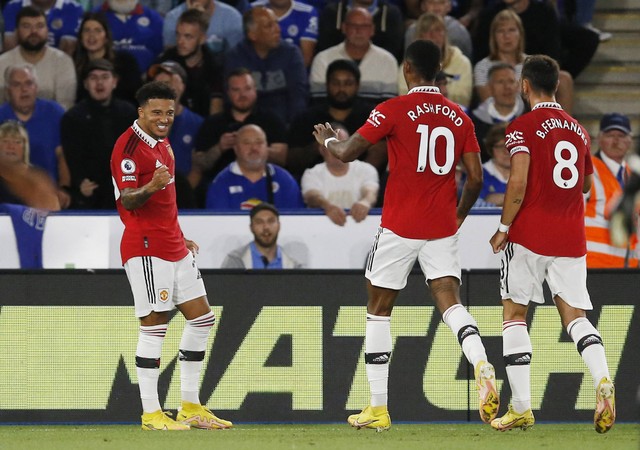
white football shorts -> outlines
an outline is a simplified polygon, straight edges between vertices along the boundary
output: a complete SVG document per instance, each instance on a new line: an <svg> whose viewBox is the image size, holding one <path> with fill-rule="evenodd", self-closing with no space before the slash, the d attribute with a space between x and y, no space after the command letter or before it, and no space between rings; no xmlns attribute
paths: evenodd
<svg viewBox="0 0 640 450"><path fill-rule="evenodd" d="M158 312L171 311L175 306L206 295L205 287L200 272L197 267L194 257L191 252L181 260L172 262L151 256L133 257L126 262L124 266L133 293L136 317L145 317L153 311Z"/></svg>
<svg viewBox="0 0 640 450"><path fill-rule="evenodd" d="M584 310L589 310L593 308L586 285L587 270L586 265L586 256L576 257L555 257L536 254L520 244L508 243L502 255L500 274L500 291L502 299L510 299L514 302L525 306L532 302L543 304L545 300L543 294L543 281L546 280L553 297L558 296L570 306Z"/></svg>
<svg viewBox="0 0 640 450"><path fill-rule="evenodd" d="M389 229L379 228L369 253L366 265L365 276L374 286L396 290L402 290L406 285L408 276L412 269L417 258L425 278L426 282L447 276L452 276L461 281L461 271L458 250L458 233L445 238L429 240L404 238L397 235Z"/></svg>

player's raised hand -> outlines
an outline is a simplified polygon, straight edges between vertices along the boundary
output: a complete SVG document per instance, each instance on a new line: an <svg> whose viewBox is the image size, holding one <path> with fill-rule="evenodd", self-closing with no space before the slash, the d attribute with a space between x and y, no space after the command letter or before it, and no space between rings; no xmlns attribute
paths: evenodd
<svg viewBox="0 0 640 450"><path fill-rule="evenodd" d="M314 126L314 130L313 134L319 144L324 146L326 139L331 138L338 138L338 134L336 130L333 129L329 122L324 123L326 124L317 124Z"/></svg>
<svg viewBox="0 0 640 450"><path fill-rule="evenodd" d="M153 192L155 192L165 188L170 182L172 178L168 168L166 165L162 165L155 170L152 179L149 184Z"/></svg>

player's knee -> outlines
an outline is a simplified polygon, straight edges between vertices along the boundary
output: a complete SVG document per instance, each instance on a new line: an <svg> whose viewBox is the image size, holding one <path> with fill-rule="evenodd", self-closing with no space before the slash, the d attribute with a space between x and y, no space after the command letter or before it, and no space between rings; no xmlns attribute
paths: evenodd
<svg viewBox="0 0 640 450"><path fill-rule="evenodd" d="M391 354L391 352L381 352L377 353L365 353L365 364L380 365L389 363Z"/></svg>
<svg viewBox="0 0 640 450"><path fill-rule="evenodd" d="M596 334L590 334L585 336L578 340L576 344L577 349L580 355L582 355L583 351L588 347L592 345L599 345L603 346L603 342L601 337Z"/></svg>
<svg viewBox="0 0 640 450"><path fill-rule="evenodd" d="M457 334L457 338L460 345L462 345L463 341L469 337L472 336L480 336L479 329L474 325L469 324L460 328Z"/></svg>
<svg viewBox="0 0 640 450"><path fill-rule="evenodd" d="M504 360L505 366L513 366L526 365L530 365L531 361L532 353L528 352L522 353L517 353L506 355L504 355Z"/></svg>

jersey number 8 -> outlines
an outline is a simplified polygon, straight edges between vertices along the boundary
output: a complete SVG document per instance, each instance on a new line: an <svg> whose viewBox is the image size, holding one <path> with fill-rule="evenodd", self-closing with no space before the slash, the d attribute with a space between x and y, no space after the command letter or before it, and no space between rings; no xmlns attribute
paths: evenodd
<svg viewBox="0 0 640 450"><path fill-rule="evenodd" d="M578 150L571 142L565 141L559 141L556 145L554 152L554 156L557 164L554 166L553 173L553 182L559 187L563 189L570 189L576 186L579 178L579 174L576 165L575 165L578 159ZM565 169L569 171L570 175L568 179L563 178L563 172ZM563 151L567 151L569 154L569 158L563 158Z"/></svg>

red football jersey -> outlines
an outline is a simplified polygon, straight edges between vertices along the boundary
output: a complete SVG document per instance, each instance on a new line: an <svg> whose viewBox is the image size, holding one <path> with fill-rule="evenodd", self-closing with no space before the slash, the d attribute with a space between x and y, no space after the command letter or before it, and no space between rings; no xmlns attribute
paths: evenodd
<svg viewBox="0 0 640 450"><path fill-rule="evenodd" d="M372 111L367 121L357 132L372 144L386 137L389 163L389 175L385 190L381 226L391 230L401 237L416 239L433 239L451 236L457 232L456 210L457 192L455 177L456 167L464 152L480 152L472 121L459 106L441 95L437 87L424 86L411 89L408 94L391 99L380 104Z"/></svg>
<svg viewBox="0 0 640 450"><path fill-rule="evenodd" d="M559 104L548 102L536 105L531 112L525 114L514 120L507 129L505 144L512 156L516 153L524 151L530 154L530 164L525 196L520 209L510 229L509 240L522 245L539 255L554 256L579 257L586 254L583 189L584 177L593 173L590 151L590 137L584 128L573 118L563 111Z"/></svg>
<svg viewBox="0 0 640 450"><path fill-rule="evenodd" d="M142 187L152 179L155 170L163 164L168 167L170 174L175 175L175 159L168 140L155 140L146 133L135 122L116 141L111 158L111 171L116 193L116 205L121 219L125 226L121 242L121 255L123 264L132 257L141 256L154 256L169 261L177 261L185 257L188 253L178 221L175 185L173 180L163 189L153 194L141 207L131 211L125 209L122 205L120 195L121 189Z"/></svg>

